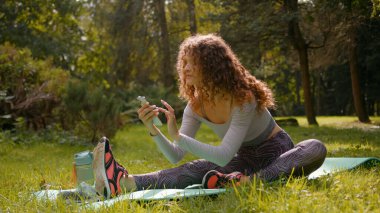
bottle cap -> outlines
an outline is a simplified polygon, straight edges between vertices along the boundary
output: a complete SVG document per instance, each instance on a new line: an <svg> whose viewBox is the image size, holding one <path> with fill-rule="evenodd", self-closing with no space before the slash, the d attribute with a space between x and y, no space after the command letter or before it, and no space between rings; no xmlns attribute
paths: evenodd
<svg viewBox="0 0 380 213"><path fill-rule="evenodd" d="M92 152L91 152L87 150L88 151L84 151L79 153L74 154L74 160L76 165L81 165L92 164L93 159L93 155Z"/></svg>

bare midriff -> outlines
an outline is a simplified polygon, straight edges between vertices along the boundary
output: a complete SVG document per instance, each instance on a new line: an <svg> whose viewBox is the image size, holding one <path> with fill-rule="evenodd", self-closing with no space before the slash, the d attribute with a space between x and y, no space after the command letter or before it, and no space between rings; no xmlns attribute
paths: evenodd
<svg viewBox="0 0 380 213"><path fill-rule="evenodd" d="M282 130L276 123L271 133L268 137L267 139L269 139L273 137L275 135Z"/></svg>

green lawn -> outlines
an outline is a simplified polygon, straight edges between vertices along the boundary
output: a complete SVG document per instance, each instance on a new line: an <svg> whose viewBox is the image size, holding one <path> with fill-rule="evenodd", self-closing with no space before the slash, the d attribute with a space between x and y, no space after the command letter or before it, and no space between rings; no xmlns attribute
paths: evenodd
<svg viewBox="0 0 380 213"><path fill-rule="evenodd" d="M380 166L369 170L365 169L339 173L313 181L309 181L304 178L292 179L287 183L274 182L269 184L256 183L246 187L241 187L213 199L209 198L197 198L178 201L164 201L141 204L134 202L121 202L108 209L100 209L105 212L135 212L158 211L183 212L305 212L379 212L380 200ZM72 161L74 153L86 150L92 150L92 146L75 144L75 139L60 138L56 135L41 137L30 135L12 136L0 132L0 172L0 212L59 212L78 211L79 205L61 200L54 202L40 202L31 196L31 192L38 191L42 187L50 187L51 189L70 188L74 187L71 178ZM327 145L329 157L352 156L380 157L380 117L372 117L373 124L363 124L356 122L356 117L317 117L320 127L307 127L305 117L296 117L301 127L284 127L296 143L304 139L315 138L322 140ZM124 165L132 173L143 173L176 166L169 163L157 149L142 125L136 125L119 131L111 141L116 159ZM199 139L217 145L218 139L209 130L203 127L198 135ZM181 163L197 158L189 155Z"/></svg>

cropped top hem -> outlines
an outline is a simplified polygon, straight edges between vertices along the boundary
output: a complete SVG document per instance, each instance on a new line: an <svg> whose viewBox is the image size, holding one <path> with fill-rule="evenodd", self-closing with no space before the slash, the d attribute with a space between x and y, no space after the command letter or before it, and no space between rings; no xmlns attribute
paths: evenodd
<svg viewBox="0 0 380 213"><path fill-rule="evenodd" d="M273 120L275 119L271 119L264 131L259 135L255 138L251 140L243 142L241 146L242 147L251 146L255 146L259 145L265 141L269 137L273 130L276 124L277 123Z"/></svg>

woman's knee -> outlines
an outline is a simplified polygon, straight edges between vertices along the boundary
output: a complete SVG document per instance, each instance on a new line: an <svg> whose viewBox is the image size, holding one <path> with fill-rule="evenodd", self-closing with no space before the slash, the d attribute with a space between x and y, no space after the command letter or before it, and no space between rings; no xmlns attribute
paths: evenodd
<svg viewBox="0 0 380 213"><path fill-rule="evenodd" d="M325 146L320 140L314 139L310 139L301 142L297 144L298 149L301 153L300 154L302 157L298 163L296 162L294 167L298 168L302 168L302 169L295 171L296 176L298 174L307 175L319 168L323 163L325 159L327 152L327 150Z"/></svg>
<svg viewBox="0 0 380 213"><path fill-rule="evenodd" d="M320 140L316 139L310 139L302 142L306 145L307 149L309 154L312 155L312 158L324 161L325 158L327 154L327 149L326 147Z"/></svg>

